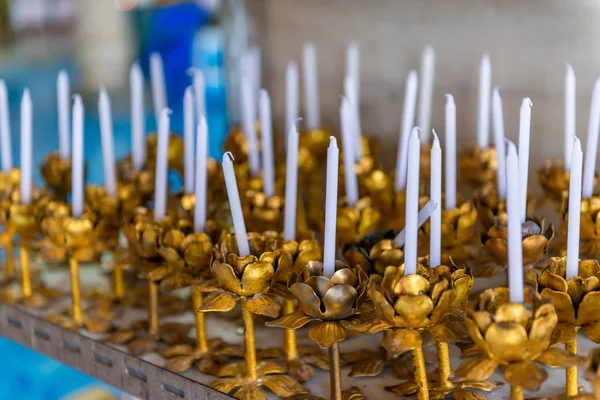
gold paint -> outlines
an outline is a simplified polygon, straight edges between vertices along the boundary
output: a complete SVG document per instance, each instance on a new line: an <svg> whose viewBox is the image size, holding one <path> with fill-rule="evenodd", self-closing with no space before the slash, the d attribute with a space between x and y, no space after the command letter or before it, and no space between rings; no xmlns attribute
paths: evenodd
<svg viewBox="0 0 600 400"><path fill-rule="evenodd" d="M496 176L497 166L496 153L495 148L489 147L485 149L481 149L475 145L473 145L470 151L460 156L458 162L459 177L467 183L473 186L481 186L489 182L493 182Z"/></svg>
<svg viewBox="0 0 600 400"><path fill-rule="evenodd" d="M71 189L71 159L69 158L65 160L61 159L57 151L47 155L41 166L41 174L47 185L55 195L56 199L66 201L68 194Z"/></svg>
<svg viewBox="0 0 600 400"><path fill-rule="evenodd" d="M330 376L330 399L335 400L342 400L341 370L340 363L340 356L339 343L336 342L329 347Z"/></svg>
<svg viewBox="0 0 600 400"><path fill-rule="evenodd" d="M513 400L523 400L524 398L523 392L523 388L521 387L510 386L510 399Z"/></svg>
<svg viewBox="0 0 600 400"><path fill-rule="evenodd" d="M21 277L21 283L22 297L26 299L32 295L32 288L30 268L29 258L29 254L27 249L22 245L19 250L20 261Z"/></svg>
<svg viewBox="0 0 600 400"><path fill-rule="evenodd" d="M113 268L113 287L115 299L121 301L124 297L125 290L125 286L123 274L123 270L120 265L114 265Z"/></svg>
<svg viewBox="0 0 600 400"><path fill-rule="evenodd" d="M83 315L81 305L81 299L79 269L79 261L75 258L72 257L69 261L70 276L71 290L71 302L72 300L71 310L73 321L77 326L83 326Z"/></svg>
<svg viewBox="0 0 600 400"><path fill-rule="evenodd" d="M298 356L297 343L295 330L289 329L284 329L284 347L286 355L287 360L295 360ZM290 314L294 312L296 308L295 305L294 300L288 299L284 299L283 306L283 311L284 315Z"/></svg>
<svg viewBox="0 0 600 400"><path fill-rule="evenodd" d="M436 342L437 354L438 360L439 386L445 388L451 388L452 385L449 379L451 372L451 367L449 349L448 343L438 341Z"/></svg>
<svg viewBox="0 0 600 400"><path fill-rule="evenodd" d="M242 317L244 324L245 331L244 334L245 356L246 372L246 378L252 382L257 381L257 366L256 349L254 325L254 321L252 313L247 308L247 300L244 296L241 300L242 313Z"/></svg>
<svg viewBox="0 0 600 400"><path fill-rule="evenodd" d="M427 374L424 356L422 347L420 346L412 350L412 357L414 372L414 377L418 387L417 396L419 400L429 400L429 392L428 385Z"/></svg>
<svg viewBox="0 0 600 400"><path fill-rule="evenodd" d="M203 300L203 292L198 289L196 285L192 285L192 298L193 310L195 318L196 336L196 349L200 351L204 352L208 351L208 347L206 334L205 319L205 314L197 311L201 307Z"/></svg>
<svg viewBox="0 0 600 400"><path fill-rule="evenodd" d="M158 313L159 299L158 288L158 284L148 279L148 332L152 335L157 335L159 331L159 324L158 322L159 318Z"/></svg>
<svg viewBox="0 0 600 400"><path fill-rule="evenodd" d="M569 397L578 395L578 366L574 365L566 369L566 395ZM577 339L575 339L566 343L565 344L565 350L573 354L577 354Z"/></svg>
<svg viewBox="0 0 600 400"><path fill-rule="evenodd" d="M16 272L14 260L14 245L11 237L6 245L5 253L6 255L6 277L10 279L14 278L16 274Z"/></svg>

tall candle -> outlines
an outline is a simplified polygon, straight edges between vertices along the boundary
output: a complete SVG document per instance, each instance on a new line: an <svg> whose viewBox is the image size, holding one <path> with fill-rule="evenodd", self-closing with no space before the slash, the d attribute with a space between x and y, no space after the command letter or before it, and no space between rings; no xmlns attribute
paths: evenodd
<svg viewBox="0 0 600 400"><path fill-rule="evenodd" d="M506 167L505 164L506 160L505 156L504 125L503 117L502 102L498 88L497 87L493 89L492 104L492 115L494 131L494 141L497 158L497 185L499 197L503 200L506 199L507 187Z"/></svg>
<svg viewBox="0 0 600 400"><path fill-rule="evenodd" d="M405 275L416 274L418 242L418 213L419 191L420 146L421 144L419 137L419 128L413 128L410 136L408 148L408 171L412 172L408 175L406 193L406 215L405 219L406 241L404 249L405 257Z"/></svg>
<svg viewBox="0 0 600 400"><path fill-rule="evenodd" d="M410 70L406 80L404 96L403 112L397 151L397 157L395 173L395 191L400 192L406 188L407 167L408 153L408 142L411 130L414 125L415 116L416 102L418 79L416 71Z"/></svg>
<svg viewBox="0 0 600 400"><path fill-rule="evenodd" d="M489 134L490 112L491 88L491 66L489 56L486 52L482 57L479 72L479 98L478 109L477 132L477 144L480 149L486 149L489 145Z"/></svg>
<svg viewBox="0 0 600 400"><path fill-rule="evenodd" d="M57 94L58 116L59 140L59 157L63 160L69 159L70 153L70 146L69 142L70 138L70 122L69 120L70 116L69 112L70 106L70 86L68 74L65 70L60 70L57 80Z"/></svg>
<svg viewBox="0 0 600 400"><path fill-rule="evenodd" d="M423 207L419 212L417 217L418 229L420 229L427 219L429 219L436 210L438 206L437 202L433 200L429 200ZM394 239L394 242L401 247L405 246L406 230L402 229L396 236Z"/></svg>
<svg viewBox="0 0 600 400"><path fill-rule="evenodd" d="M194 221L194 228L195 232L204 232L206 227L207 203L207 168L208 146L208 130L205 116L200 114L200 120L197 127L196 148L196 160L195 183L195 198Z"/></svg>
<svg viewBox="0 0 600 400"><path fill-rule="evenodd" d="M299 83L297 63L294 61L290 61L287 66L286 71L286 115L285 124L283 132L288 132L291 126L298 118L299 113L298 109L299 93Z"/></svg>
<svg viewBox="0 0 600 400"><path fill-rule="evenodd" d="M419 104L418 125L422 130L423 135L422 139L423 143L429 143L430 139L432 104L434 90L435 68L435 52L431 46L426 46L422 54L421 67L421 84L419 98Z"/></svg>
<svg viewBox="0 0 600 400"><path fill-rule="evenodd" d="M84 147L84 136L83 132L84 126L84 109L82 100L80 95L74 95L74 102L72 110L72 162L72 212L73 218L79 219L83 213L84 193L84 163L83 159Z"/></svg>
<svg viewBox="0 0 600 400"><path fill-rule="evenodd" d="M450 94L446 94L445 121L446 134L445 137L445 208L447 211L456 207L456 108L453 96Z"/></svg>
<svg viewBox="0 0 600 400"><path fill-rule="evenodd" d="M189 194L194 193L194 113L194 95L192 86L188 86L184 93L183 104L184 136L183 134L184 144L184 193Z"/></svg>
<svg viewBox="0 0 600 400"><path fill-rule="evenodd" d="M352 76L354 88L356 100L360 99L360 52L359 48L358 43L352 42L347 46L346 59L346 76Z"/></svg>
<svg viewBox="0 0 600 400"><path fill-rule="evenodd" d="M144 80L142 70L137 61L132 64L130 72L130 85L131 107L131 124L132 146L132 155L133 167L138 171L142 169L146 161L146 145L144 140L145 132L144 92Z"/></svg>
<svg viewBox="0 0 600 400"><path fill-rule="evenodd" d="M565 104L564 149L564 167L567 172L570 168L573 143L573 137L576 133L576 79L574 71L571 65L567 63L566 67L565 82Z"/></svg>
<svg viewBox="0 0 600 400"><path fill-rule="evenodd" d="M168 189L167 183L168 167L168 152L170 129L170 110L166 108L161 111L160 115L157 144L156 168L155 173L155 186L154 209L154 218L157 222L163 219L166 214L166 208Z"/></svg>
<svg viewBox="0 0 600 400"><path fill-rule="evenodd" d="M354 81L354 77L350 75L346 75L344 82L344 90L345 96L348 101L350 107L350 112L349 116L351 125L349 127L352 136L353 152L353 156L357 161L362 158L361 135L360 121L358 115L357 97L356 85Z"/></svg>
<svg viewBox="0 0 600 400"><path fill-rule="evenodd" d="M256 111L255 100L250 79L247 77L243 76L241 83L242 115L242 125L244 133L248 142L248 158L250 171L251 175L255 177L259 175L260 171L260 163L258 149L256 129Z"/></svg>
<svg viewBox="0 0 600 400"><path fill-rule="evenodd" d="M339 151L335 137L331 136L327 154L326 189L325 219L324 238L323 264L324 268L324 275L330 277L334 274L335 270L336 248L336 232L337 210L338 195L337 191L338 187L338 177Z"/></svg>
<svg viewBox="0 0 600 400"><path fill-rule="evenodd" d="M288 137L287 144L286 173L284 221L284 240L294 240L296 236L297 195L298 169L298 155L299 137L295 123L292 123Z"/></svg>
<svg viewBox="0 0 600 400"><path fill-rule="evenodd" d="M527 196L528 180L529 160L530 134L531 124L531 111L532 103L530 98L524 98L520 110L519 137L519 147L518 156L519 160L518 164L519 172L519 189L521 208L520 214L522 223L525 223L527 210Z"/></svg>
<svg viewBox="0 0 600 400"><path fill-rule="evenodd" d="M152 94L153 104L157 128L159 126L162 110L168 107L166 92L166 88L163 63L161 56L157 53L152 53L150 57L150 74Z"/></svg>
<svg viewBox="0 0 600 400"><path fill-rule="evenodd" d="M568 217L567 248L566 279L579 275L578 263L579 259L580 224L582 177L582 151L579 139L575 137L572 149L569 190Z"/></svg>
<svg viewBox="0 0 600 400"><path fill-rule="evenodd" d="M518 157L514 143L509 143L508 154L506 160L508 188L507 201L508 224L507 228L508 240L508 264L509 294L510 302L515 303L522 303L524 299L523 268L522 241L522 226L520 216L519 180Z"/></svg>
<svg viewBox="0 0 600 400"><path fill-rule="evenodd" d="M587 142L586 143L586 150L584 162L583 177L583 183L582 196L585 198L589 198L592 196L594 187L593 188L594 181L598 143L598 137L600 126L600 77L596 82L593 90L590 111Z"/></svg>
<svg viewBox="0 0 600 400"><path fill-rule="evenodd" d="M6 86L4 80L0 80L0 141L2 169L5 173L12 169L12 146L11 141L10 118L8 108L8 98Z"/></svg>
<svg viewBox="0 0 600 400"><path fill-rule="evenodd" d="M31 201L32 177L32 126L33 122L32 111L32 102L29 90L26 88L23 93L21 104L21 155L20 178L20 185L21 203L28 205Z"/></svg>
<svg viewBox="0 0 600 400"><path fill-rule="evenodd" d="M198 68L192 68L193 80L193 85L195 94L196 108L196 112L198 123L200 120L200 116L206 116L206 87L205 78L203 72Z"/></svg>
<svg viewBox="0 0 600 400"><path fill-rule="evenodd" d="M339 113L342 136L345 180L345 192L348 205L352 207L355 205L359 198L357 178L355 169L354 150L353 142L354 140L352 126L353 128L353 122L351 105L347 98L343 96Z"/></svg>
<svg viewBox="0 0 600 400"><path fill-rule="evenodd" d="M234 170L233 165L233 156L230 152L226 152L223 156L222 165L225 181L232 217L236 239L240 256L246 256L250 255L250 251L247 236L239 194Z"/></svg>
<svg viewBox="0 0 600 400"><path fill-rule="evenodd" d="M308 131L313 131L320 128L320 115L318 87L317 64L316 53L315 48L313 43L306 43L303 47L303 76L304 98L304 111L306 119L306 127Z"/></svg>
<svg viewBox="0 0 600 400"><path fill-rule="evenodd" d="M252 66L252 72L253 94L254 98L258 98L258 92L262 86L261 81L262 74L261 76L261 53L260 48L255 46L250 49L251 60ZM256 114L256 102L254 102L255 109L254 113Z"/></svg>
<svg viewBox="0 0 600 400"><path fill-rule="evenodd" d="M441 204L442 194L442 154L438 137L434 130L433 132L434 138L431 151L430 192L430 198L438 204ZM430 234L430 266L437 266L441 264L441 207L437 207L431 217Z"/></svg>
<svg viewBox="0 0 600 400"><path fill-rule="evenodd" d="M116 196L116 179L115 160L113 138L113 126L110 101L109 97L105 89L101 88L99 96L99 104L98 102L101 134L102 150L105 179L105 186L108 197L115 198Z"/></svg>
<svg viewBox="0 0 600 400"><path fill-rule="evenodd" d="M271 106L271 101L268 92L261 88L259 96L259 106L261 126L262 140L263 170L263 192L268 197L272 197L275 193L275 171L273 153L272 125Z"/></svg>

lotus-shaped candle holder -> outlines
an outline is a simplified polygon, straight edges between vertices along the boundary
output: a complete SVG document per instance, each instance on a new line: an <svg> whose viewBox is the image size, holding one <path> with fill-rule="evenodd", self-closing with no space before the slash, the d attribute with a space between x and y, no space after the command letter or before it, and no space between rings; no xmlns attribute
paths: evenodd
<svg viewBox="0 0 600 400"><path fill-rule="evenodd" d="M270 231L277 231L283 224L283 214L285 201L284 197L276 195L268 198L262 191L247 190L243 210L245 219L250 227L255 231L259 232Z"/></svg>
<svg viewBox="0 0 600 400"><path fill-rule="evenodd" d="M545 161L543 167L538 170L538 180L543 189L546 196L556 203L560 203L563 197L563 192L569 191L569 185L570 175L569 171L565 169L563 160L559 159L557 162Z"/></svg>
<svg viewBox="0 0 600 400"><path fill-rule="evenodd" d="M580 235L580 256L587 258L596 259L600 258L600 196L593 196L587 199L582 199L581 204ZM564 196L561 208L561 232L566 236L568 216L568 196Z"/></svg>
<svg viewBox="0 0 600 400"><path fill-rule="evenodd" d="M367 234L378 230L381 220L381 215L378 210L371 206L371 202L369 198L361 198L353 206L349 206L344 200L341 201L337 212L337 242L341 244L353 242L363 237Z"/></svg>
<svg viewBox="0 0 600 400"><path fill-rule="evenodd" d="M395 229L383 232L377 232L368 234L360 240L353 243L346 243L342 248L342 253L344 257L350 265L360 266L367 274L376 273L383 275L384 271L387 266L399 266L403 264L404 260L404 252L402 247L397 244L394 240L398 233Z"/></svg>
<svg viewBox="0 0 600 400"><path fill-rule="evenodd" d="M59 200L66 201L68 194L71 189L71 178L72 174L71 167L71 158L62 159L57 152L47 154L44 161L41 166L40 171L48 188L52 191L56 199Z"/></svg>
<svg viewBox="0 0 600 400"><path fill-rule="evenodd" d="M481 149L474 145L470 150L459 157L458 164L459 176L468 184L476 187L481 186L494 181L496 177L497 166L496 153L495 148L489 147L485 149Z"/></svg>

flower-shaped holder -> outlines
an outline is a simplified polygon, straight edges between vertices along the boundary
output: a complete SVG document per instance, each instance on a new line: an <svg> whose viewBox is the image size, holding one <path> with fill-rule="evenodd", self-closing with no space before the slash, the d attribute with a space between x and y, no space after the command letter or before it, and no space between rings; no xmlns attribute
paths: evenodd
<svg viewBox="0 0 600 400"><path fill-rule="evenodd" d="M538 180L545 194L544 198L548 198L556 203L560 204L563 196L563 192L568 191L569 189L570 172L564 168L564 163L562 159L560 159L555 162L545 161L543 167L538 170Z"/></svg>
<svg viewBox="0 0 600 400"><path fill-rule="evenodd" d="M564 343L567 351L577 355L577 332L581 327L585 335L596 343L600 343L600 266L597 260L579 260L579 275L566 279L566 258L553 257L548 266L537 279L537 290L543 299L549 301L554 305L558 319L558 325L553 334L553 344ZM566 370L566 396L574 396L578 394L578 376L577 364Z"/></svg>
<svg viewBox="0 0 600 400"><path fill-rule="evenodd" d="M458 164L459 175L464 182L472 186L478 187L494 181L496 177L497 166L496 151L492 146L485 149L481 149L474 145L471 150L463 154L459 157Z"/></svg>
<svg viewBox="0 0 600 400"><path fill-rule="evenodd" d="M265 386L278 396L286 397L307 392L298 381L286 374L288 370L286 363L275 360L262 360L257 363L254 323L254 314L275 318L280 315L281 305L271 290L279 279L278 274L290 273L292 266L292 260L290 254L282 250L271 250L272 242L263 235L256 233L249 233L248 238L251 254L247 256L240 256L234 235L227 235L222 242L214 247L211 268L215 278L215 285L205 290L210 291L197 311L202 312L227 312L232 310L238 302L241 303L242 317L245 329L244 337L245 353L245 363L227 367L236 371L233 377L222 378L212 382L211 387L241 399L265 398L260 387Z"/></svg>
<svg viewBox="0 0 600 400"><path fill-rule="evenodd" d="M245 192L245 199L243 203L243 208L244 218L249 227L255 232L274 231L280 230L283 225L283 217L285 200L283 196L275 195L269 198L261 191L249 190Z"/></svg>
<svg viewBox="0 0 600 400"><path fill-rule="evenodd" d="M71 159L69 158L63 160L57 151L46 155L45 159L40 168L41 174L47 186L53 193L55 200L66 201L71 188L71 179L72 175L71 166Z"/></svg>
<svg viewBox="0 0 600 400"><path fill-rule="evenodd" d="M593 259L600 259L600 196L596 195L586 199L581 199L580 232L580 256ZM566 236L568 216L568 196L564 196L561 206L561 232Z"/></svg>
<svg viewBox="0 0 600 400"><path fill-rule="evenodd" d="M337 210L336 230L337 234L336 239L339 245L346 243L350 243L360 239L371 232L377 231L381 222L381 215L379 211L372 206L370 198L365 197L358 200L353 206L349 206L345 199L340 200Z"/></svg>
<svg viewBox="0 0 600 400"><path fill-rule="evenodd" d="M308 332L309 337L317 343L321 348L329 348L331 399L342 400L342 390L339 343L347 337L345 325L351 325L355 323L355 319L360 318L359 310L366 299L367 276L363 270L359 267L350 268L342 262L336 262L336 271L331 278L323 276L323 266L321 262L312 261L307 263L299 276L293 273L289 277L288 288L298 300L299 310L289 313L274 321L268 322L267 326L281 327L287 329L298 329L309 323L313 323Z"/></svg>
<svg viewBox="0 0 600 400"><path fill-rule="evenodd" d="M0 234L0 248L4 250L6 262L5 269L4 282L10 284L16 277L16 272L14 260L14 231L11 230L6 217L12 202L11 196L14 189L19 187L20 181L20 169L14 168L6 172L0 170L0 199L2 223L5 229Z"/></svg>
<svg viewBox="0 0 600 400"><path fill-rule="evenodd" d="M501 287L487 290L480 294L476 301L472 302L466 310L465 323L470 336L481 353L460 365L453 373L454 382L483 381L489 378L500 365L504 367L504 380L511 385L511 400L523 399L523 389L536 391L547 378L547 372L542 365L565 368L575 365L579 360L577 356L555 347L550 347L553 333L558 323L558 317L552 304L543 300L533 292L525 290L525 303L510 303L508 288Z"/></svg>
<svg viewBox="0 0 600 400"><path fill-rule="evenodd" d="M378 232L367 234L360 240L353 243L345 243L342 248L342 253L348 264L354 266L358 265L368 274L374 273L383 274L387 266L399 266L403 264L404 260L404 252L402 247L397 244L394 240L398 233L395 229L384 232Z"/></svg>

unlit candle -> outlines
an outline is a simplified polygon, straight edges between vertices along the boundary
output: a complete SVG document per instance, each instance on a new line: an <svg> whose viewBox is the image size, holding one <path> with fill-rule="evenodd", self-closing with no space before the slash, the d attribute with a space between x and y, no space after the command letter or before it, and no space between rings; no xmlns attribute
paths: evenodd
<svg viewBox="0 0 600 400"><path fill-rule="evenodd" d="M432 107L434 89L435 69L435 50L430 46L426 46L423 51L421 63L421 70L420 74L421 78L421 84L419 98L419 104L418 125L422 130L423 135L421 139L423 143L430 143L430 138Z"/></svg>
<svg viewBox="0 0 600 400"><path fill-rule="evenodd" d="M57 79L57 95L58 117L59 139L59 157L63 160L69 159L70 154L70 120L69 122L70 114L70 86L68 74L65 70L60 70Z"/></svg>
<svg viewBox="0 0 600 400"><path fill-rule="evenodd" d="M134 62L130 71L130 85L131 107L131 125L132 147L132 156L133 166L135 170L139 171L143 168L146 161L146 144L144 140L145 132L144 92L144 80L142 71L138 62Z"/></svg>
<svg viewBox="0 0 600 400"><path fill-rule="evenodd" d="M207 168L208 146L208 130L206 120L204 115L200 115L200 121L197 127L196 148L196 160L195 183L195 198L194 221L194 226L195 232L204 232L206 228L207 204Z"/></svg>
<svg viewBox="0 0 600 400"><path fill-rule="evenodd" d="M564 146L564 167L567 172L570 168L573 143L573 138L576 133L576 79L574 71L571 65L567 64L566 66L564 95L565 97Z"/></svg>
<svg viewBox="0 0 600 400"><path fill-rule="evenodd" d="M324 239L323 264L325 276L330 277L334 274L335 270L336 248L336 231L338 192L338 179L339 151L335 137L331 136L327 154L326 189L325 218Z"/></svg>
<svg viewBox="0 0 600 400"><path fill-rule="evenodd" d="M72 111L72 173L72 194L71 198L72 206L72 216L77 219L80 218L83 212L84 196L84 160L83 156L84 150L84 136L83 132L84 126L84 109L82 100L80 95L75 95Z"/></svg>
<svg viewBox="0 0 600 400"><path fill-rule="evenodd" d="M184 143L184 192L191 195L194 191L194 111L194 93L192 86L188 86L185 91L183 101Z"/></svg>
<svg viewBox="0 0 600 400"><path fill-rule="evenodd" d="M445 150L444 154L445 164L445 208L447 211L456 207L456 124L456 108L453 96L450 94L446 94L445 123L446 134L445 135Z"/></svg>
<svg viewBox="0 0 600 400"><path fill-rule="evenodd" d="M317 130L320 126L320 115L318 87L317 61L316 56L316 51L313 43L306 43L303 47L303 76L304 98L304 111L306 118L306 127L308 131L312 131Z"/></svg>
<svg viewBox="0 0 600 400"><path fill-rule="evenodd" d="M430 192L430 199L434 201L438 204L441 204L442 192L442 154L438 137L434 130L433 132L434 138L431 151ZM431 217L430 230L430 266L433 267L441 264L441 207L436 207L436 208Z"/></svg>
<svg viewBox="0 0 600 400"><path fill-rule="evenodd" d="M406 238L404 250L405 258L405 275L415 274L417 266L418 238L418 213L419 191L420 152L421 143L419 137L419 128L413 128L410 136L408 150L408 171L412 172L408 175L406 191L406 204L405 221Z"/></svg>
<svg viewBox="0 0 600 400"><path fill-rule="evenodd" d="M492 104L492 115L494 131L494 141L497 158L497 186L499 198L502 200L506 199L507 191L507 185L506 168L505 164L506 160L505 155L505 141L502 102L498 88L497 87L493 89Z"/></svg>
<svg viewBox="0 0 600 400"><path fill-rule="evenodd" d="M160 116L158 133L155 178L154 216L154 220L158 222L164 218L166 214L166 208L168 189L167 174L168 176L168 152L170 129L170 110L166 108L161 111Z"/></svg>
<svg viewBox="0 0 600 400"><path fill-rule="evenodd" d="M273 149L272 127L271 102L268 92L262 88L259 93L259 107L262 138L263 174L263 192L268 197L274 196L275 192L275 175Z"/></svg>
<svg viewBox="0 0 600 400"><path fill-rule="evenodd" d="M10 118L8 108L8 96L6 86L4 80L0 80L0 143L2 170L6 173L12 169L12 148L11 139Z"/></svg>
<svg viewBox="0 0 600 400"><path fill-rule="evenodd" d="M284 240L294 240L296 236L297 195L298 169L298 155L299 137L295 122L290 127L290 131L288 136L287 145L286 173L285 194L284 225Z"/></svg>
<svg viewBox="0 0 600 400"><path fill-rule="evenodd" d="M515 145L509 142L508 154L506 160L508 189L507 198L507 202L508 224L507 228L508 242L508 264L509 294L510 302L515 303L522 303L524 299L523 268L522 241L522 226L520 216L519 175L518 162L518 158Z"/></svg>
<svg viewBox="0 0 600 400"><path fill-rule="evenodd" d="M490 113L491 87L491 66L489 56L486 52L482 57L480 65L479 76L479 96L478 109L477 132L477 144L480 149L486 149L489 145L489 135Z"/></svg>
<svg viewBox="0 0 600 400"><path fill-rule="evenodd" d="M152 94L155 118L157 127L159 126L162 110L168 107L166 92L166 88L163 61L159 53L152 53L150 57L150 74Z"/></svg>
<svg viewBox="0 0 600 400"><path fill-rule="evenodd" d="M410 70L406 80L404 96L403 112L399 138L398 144L396 165L395 174L395 192L400 192L406 188L407 167L408 153L408 142L411 130L414 126L416 103L418 80L416 71Z"/></svg>
<svg viewBox="0 0 600 400"><path fill-rule="evenodd" d="M226 152L223 156L222 165L232 218L238 249L239 255L243 257L250 255L249 243L248 243L246 230L236 179L233 164L233 156L230 152Z"/></svg>
<svg viewBox="0 0 600 400"><path fill-rule="evenodd" d="M593 195L598 143L598 137L600 126L600 78L597 79L593 90L590 111L587 142L586 143L586 150L584 162L582 189L582 196L585 198L589 198Z"/></svg>
<svg viewBox="0 0 600 400"><path fill-rule="evenodd" d="M567 253L566 278L569 279L578 275L580 236L580 224L582 177L582 158L583 156L580 142L578 138L574 137L574 143L572 149L569 189L568 216L567 247Z"/></svg>
<svg viewBox="0 0 600 400"><path fill-rule="evenodd" d="M26 88L23 93L21 104L21 155L20 178L20 185L21 203L28 205L31 201L32 179L32 126L33 122L32 107L32 102L29 90Z"/></svg>
<svg viewBox="0 0 600 400"><path fill-rule="evenodd" d="M352 208L359 199L357 178L355 169L353 140L355 139L352 132L353 130L352 106L346 97L343 96L339 113L342 136L342 140L345 178L345 192L347 203Z"/></svg>

